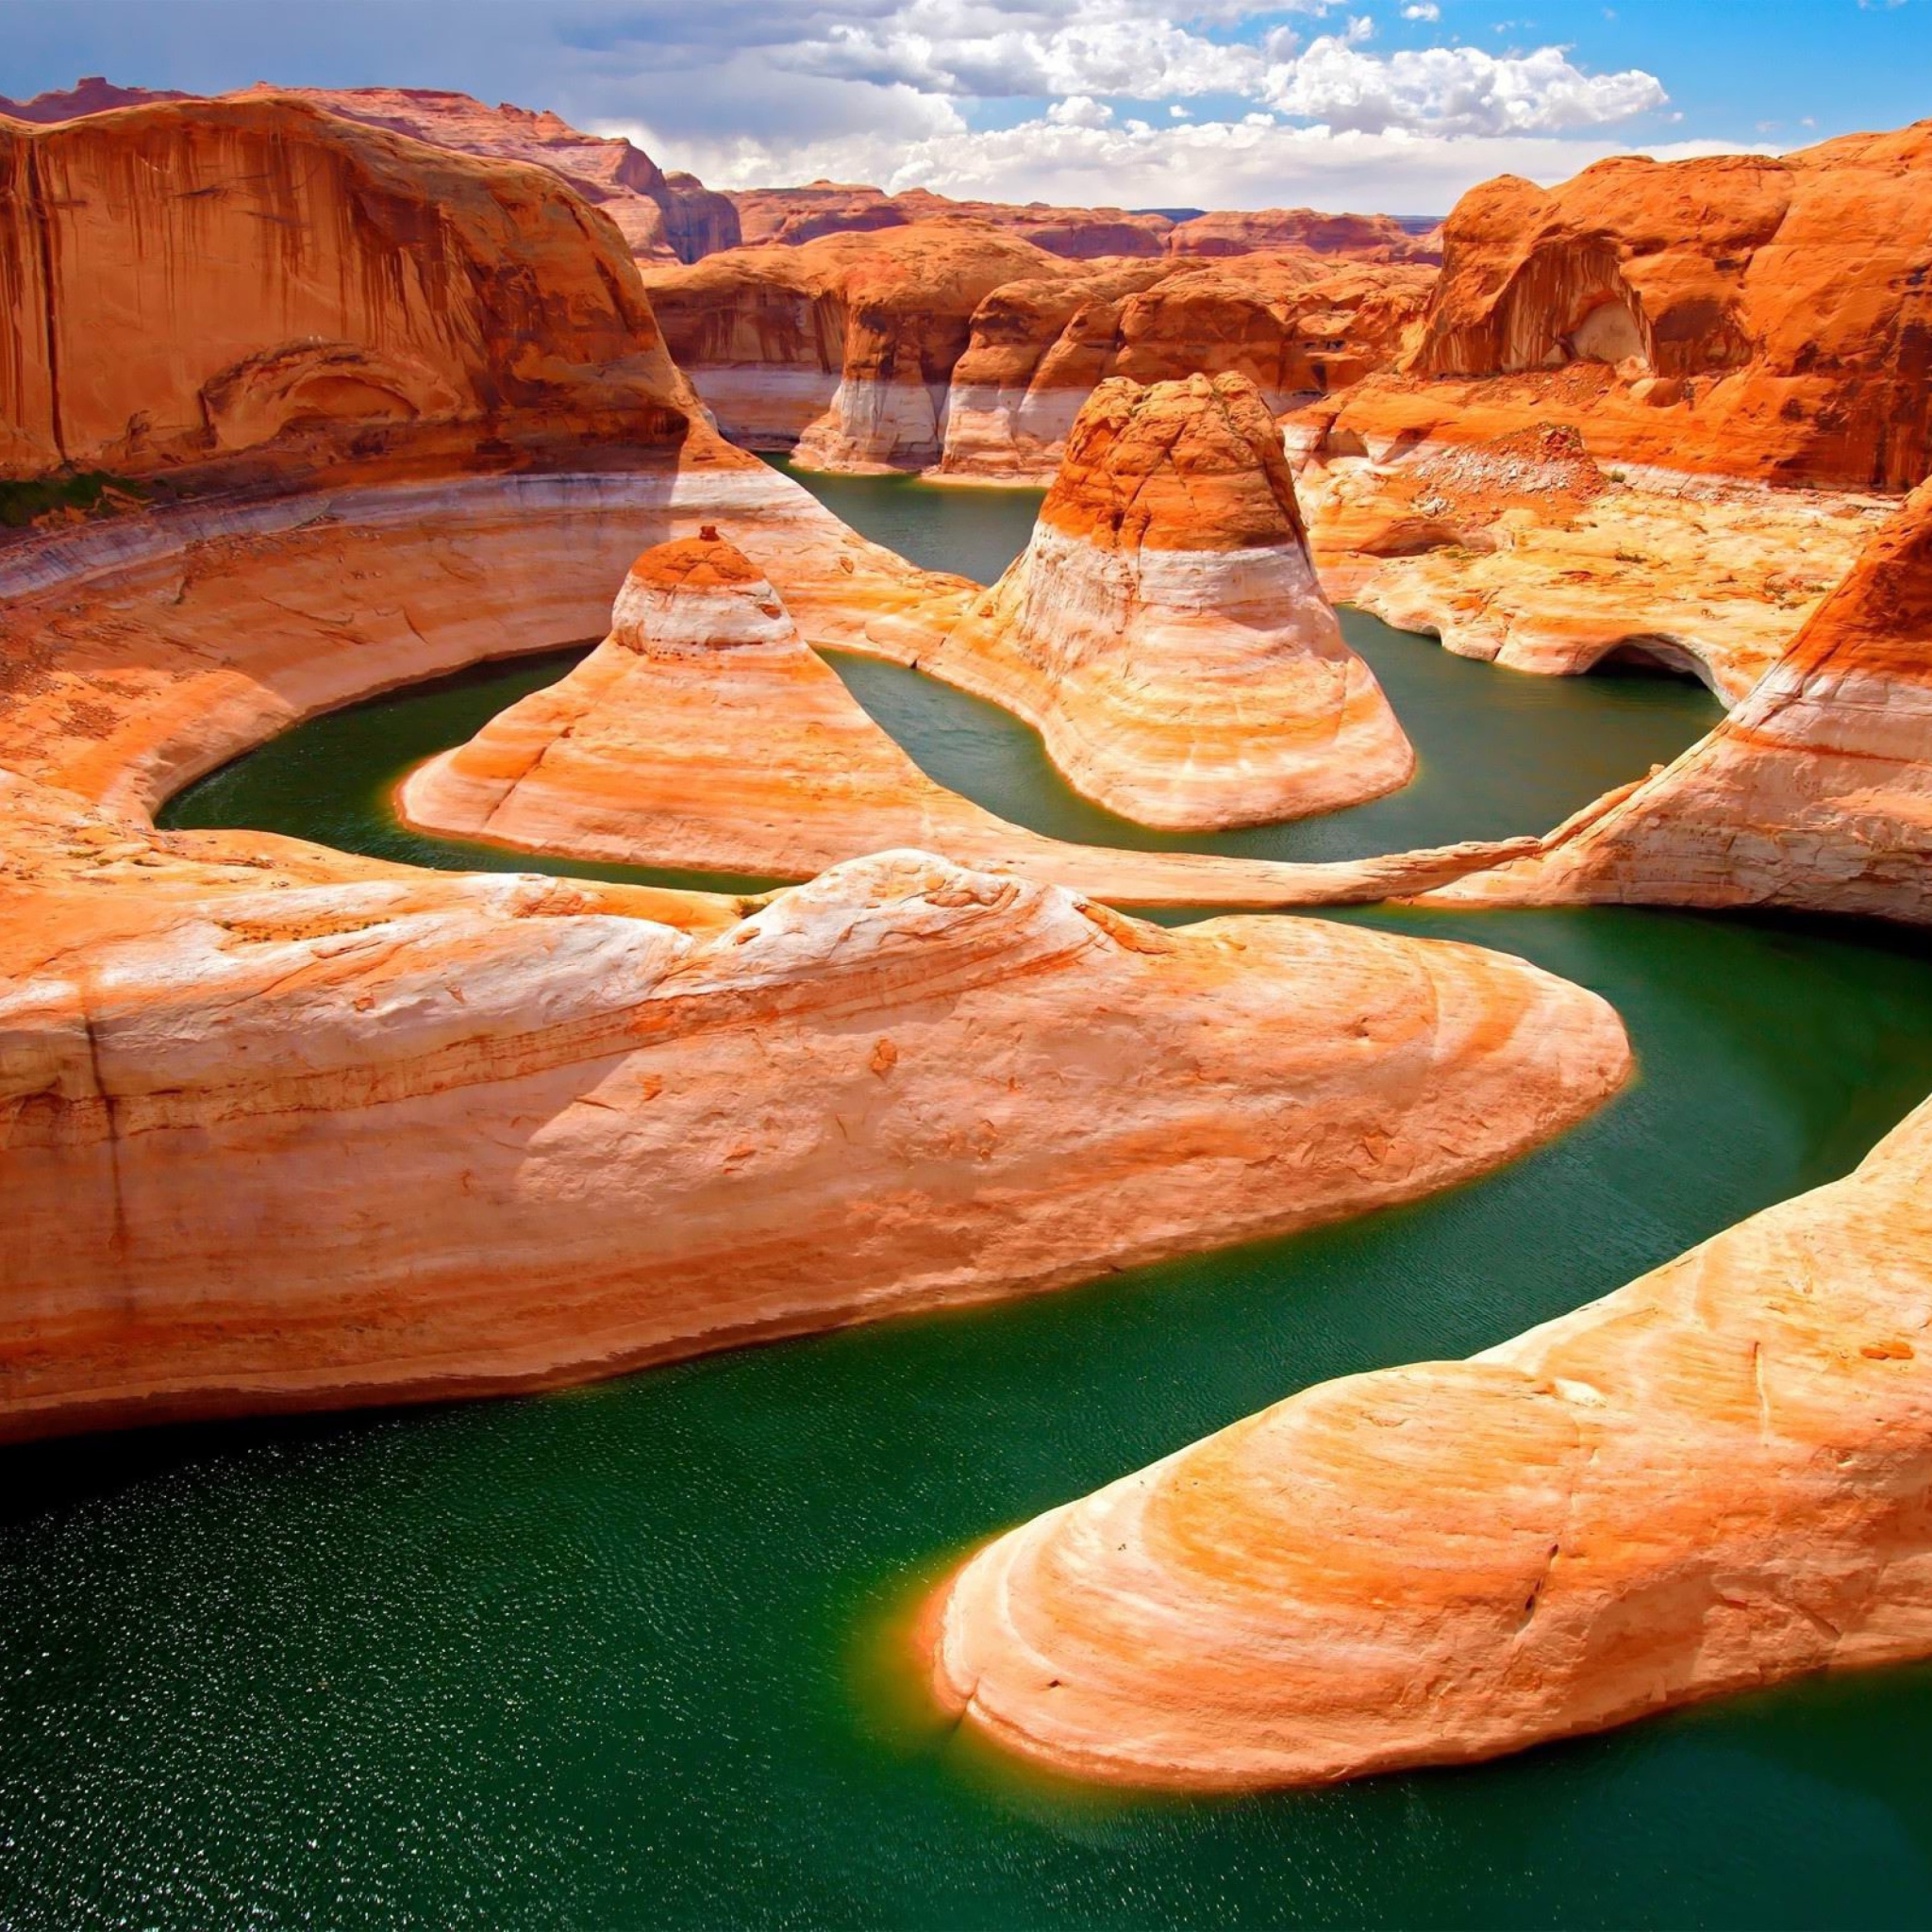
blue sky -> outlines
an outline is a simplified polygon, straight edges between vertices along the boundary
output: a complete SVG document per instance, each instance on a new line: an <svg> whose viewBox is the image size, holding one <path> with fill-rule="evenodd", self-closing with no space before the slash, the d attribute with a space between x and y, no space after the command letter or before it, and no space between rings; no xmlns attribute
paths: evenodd
<svg viewBox="0 0 1932 1932"><path fill-rule="evenodd" d="M266 79L296 84L443 86L556 110L582 127L631 133L661 161L725 186L828 176L1023 199L1244 207L1293 204L1440 212L1470 183L1505 170L1553 181L1607 152L1679 154L1745 146L1779 148L1932 113L1932 0L1770 0L1722 6L1666 0L1557 5L1542 0L1312 0L1259 8L1241 0L1093 0L1080 7L1024 0L345 0L298 7L274 0L0 0L0 93L26 94L98 72L125 83L212 92Z"/></svg>

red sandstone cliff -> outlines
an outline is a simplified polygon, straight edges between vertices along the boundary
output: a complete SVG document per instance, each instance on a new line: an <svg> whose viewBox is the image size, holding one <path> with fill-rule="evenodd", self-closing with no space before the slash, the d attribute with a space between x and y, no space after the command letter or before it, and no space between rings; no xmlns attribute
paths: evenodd
<svg viewBox="0 0 1932 1932"><path fill-rule="evenodd" d="M1470 191L1446 223L1442 274L1423 341L1406 366L1414 378L1464 378L1361 397L1355 411L1357 431L1470 438L1523 427L1524 415L1575 421L1598 457L1783 481L1902 490L1924 477L1932 450L1932 121L1893 132L1851 136L1779 158L1731 156L1665 164L1630 157L1603 161L1550 192L1507 175ZM1577 363L1605 365L1574 383L1552 374Z"/></svg>
<svg viewBox="0 0 1932 1932"><path fill-rule="evenodd" d="M543 171L473 160L327 114L300 99L260 97L129 108L42 127L0 120L0 307L20 318L0 358L0 472L36 472L72 462L136 474L275 456L312 466L341 457L409 452L444 461L602 443L716 449L662 343L619 232Z"/></svg>
<svg viewBox="0 0 1932 1932"><path fill-rule="evenodd" d="M833 234L796 247L768 246L725 252L686 268L653 270L645 278L652 305L674 358L689 372L727 434L758 446L799 445L801 458L827 467L858 468L935 462L943 441L946 391L981 300L1006 282L1079 273L1028 243L981 223L919 224L873 235Z"/></svg>
<svg viewBox="0 0 1932 1932"><path fill-rule="evenodd" d="M491 108L468 94L436 90L369 88L345 90L292 89L285 91L335 113L458 152L548 168L613 220L639 258L691 261L716 250L737 246L741 239L738 213L729 197L707 189L691 175L668 175L628 140L584 135L550 112L537 112L507 103Z"/></svg>
<svg viewBox="0 0 1932 1932"><path fill-rule="evenodd" d="M741 242L738 212L729 197L710 191L689 174L667 174L627 140L584 135L549 111L536 112L506 102L492 108L469 94L444 90L400 88L281 88L262 83L225 98L244 100L283 95L305 99L327 111L458 153L544 167L613 219L639 258L689 260ZM207 98L175 92L121 88L94 75L68 89L16 102L0 95L0 114L38 124L50 124L124 108Z"/></svg>

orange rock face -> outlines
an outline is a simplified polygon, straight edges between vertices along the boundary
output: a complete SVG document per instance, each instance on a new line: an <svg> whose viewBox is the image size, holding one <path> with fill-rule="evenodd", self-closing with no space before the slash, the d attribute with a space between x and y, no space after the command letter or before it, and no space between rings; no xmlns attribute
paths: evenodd
<svg viewBox="0 0 1932 1932"><path fill-rule="evenodd" d="M1288 248L1311 250L1322 255L1350 255L1365 259L1434 263L1441 259L1441 231L1432 225L1408 225L1388 215L1327 214L1307 208L1210 212L1177 224L1166 238L1166 252L1180 257L1230 257Z"/></svg>
<svg viewBox="0 0 1932 1932"><path fill-rule="evenodd" d="M775 590L740 550L714 533L654 547L631 565L603 645L560 681L508 708L467 743L426 762L401 787L400 808L407 821L429 831L575 858L800 878L858 853L910 845L990 871L1071 887L1117 905L1268 905L1340 903L1404 889L1383 863L1300 865L1064 845L999 820L926 777L851 695L836 674L806 646ZM1413 891L1435 870L1443 881L1488 861L1478 848L1414 855Z"/></svg>
<svg viewBox="0 0 1932 1932"><path fill-rule="evenodd" d="M667 175L627 141L582 135L551 112L536 112L506 103L492 109L468 94L441 90L397 88L278 88L263 85L230 95L231 99L298 97L339 116L384 128L459 154L544 167L613 219L639 258L689 260L741 242L737 212L728 197L707 190L690 175ZM16 103L0 96L0 115L39 123L52 123L129 107L204 98L182 92L118 88L99 77L89 77L72 89Z"/></svg>
<svg viewBox="0 0 1932 1932"><path fill-rule="evenodd" d="M23 320L0 363L0 472L36 472L66 463L133 473L225 466L230 477L320 468L336 458L398 456L448 464L489 451L498 463L591 441L643 449L717 451L688 390L669 362L619 235L545 173L465 159L279 97L131 108L43 127L0 122L0 305Z"/></svg>
<svg viewBox="0 0 1932 1932"><path fill-rule="evenodd" d="M1257 391L1240 375L1199 376L1144 388L1119 377L1101 384L1081 410L1028 548L922 664L1019 712L1039 726L1054 762L1081 791L1127 817L1162 826L1201 826L1269 822L1371 798L1407 781L1414 757L1374 676L1348 648L1316 582L1280 438Z"/></svg>
<svg viewBox="0 0 1932 1932"><path fill-rule="evenodd" d="M1932 192L1925 188L1932 122L1892 133L1851 136L1779 158L1734 156L1663 164L1635 158L1606 160L1548 193L1515 176L1490 182L1465 195L1446 224L1442 275L1424 341L1407 366L1414 377L1495 378L1590 362L1620 371L1570 416L1599 458L1777 481L1898 491L1922 481L1932 459ZM1455 419L1463 440L1521 426L1506 413L1526 404L1550 416L1565 396L1546 375L1539 380L1426 388L1410 405L1409 422ZM1404 411L1393 396L1363 410L1392 428Z"/></svg>
<svg viewBox="0 0 1932 1932"><path fill-rule="evenodd" d="M814 637L917 652L962 584L915 572L858 539L762 465L658 465L627 472L467 476L175 508L15 542L0 566L0 1213L19 1238L0 1244L0 1435L17 1437L166 1418L457 1394L575 1380L735 1341L1079 1278L1100 1268L1403 1194L1412 1176L1360 1169L1354 1124L1349 1183L1306 1190L1308 1079L1326 1035L1291 1048L1302 973L1337 985L1330 948L1378 976L1367 935L1312 936L1291 959L1239 924L1175 942L1067 892L910 857L849 865L766 908L700 895L529 878L423 874L250 832L156 834L145 815L169 791L296 717L472 660L580 636L640 539L696 537L722 519L747 532ZM659 1231L641 1258L639 1202Z"/></svg>
<svg viewBox="0 0 1932 1932"><path fill-rule="evenodd" d="M1546 840L1541 855L1477 876L1457 891L1486 903L1632 902L1717 907L1774 906L1925 922L1932 919L1932 484L1910 496L1769 674L1717 729L1652 777L1601 799Z"/></svg>
<svg viewBox="0 0 1932 1932"><path fill-rule="evenodd" d="M1622 1031L1602 1003L1516 962L1313 924L1227 921L1169 936L1065 894L901 853L850 862L720 930L689 930L607 908L564 881L453 875L148 897L137 918L125 876L8 897L2 1205L15 1235L0 1262L0 1436L16 1437L183 1416L432 1397L560 1383L736 1341L1072 1281L1101 1268L1344 1214L1463 1177L1516 1151L1526 1091L1542 1096L1541 1129L1587 1110L1622 1076ZM1429 1158L1389 1131L1396 1093Z"/></svg>
<svg viewBox="0 0 1932 1932"><path fill-rule="evenodd" d="M936 1682L942 1704L1010 1747L1083 1776L1206 1788L1313 1783L1407 1767L1470 1761L1810 1671L1898 1661L1932 1653L1932 1537L1923 1474L1932 1449L1932 1356L1925 1345L1925 1256L1932 1240L1932 1104L1908 1118L1850 1177L1760 1213L1611 1295L1465 1362L1417 1364L1320 1385L1004 1537L969 1562L933 1610Z"/></svg>
<svg viewBox="0 0 1932 1932"><path fill-rule="evenodd" d="M1423 268L1342 265L1304 252L1212 262L1174 261L1126 267L1091 275L1010 283L989 293L974 316L970 344L954 370L941 473L951 478L1050 479L1076 412L1098 382L1116 375L1142 383L1230 372L1254 381L1272 409L1355 383L1366 373L1393 364L1420 318L1433 277Z"/></svg>
<svg viewBox="0 0 1932 1932"><path fill-rule="evenodd" d="M684 269L654 270L646 278L652 304L672 351L728 436L756 447L794 447L808 467L858 470L924 466L938 460L943 441L947 386L970 338L972 315L986 295L1005 282L1073 272L1042 251L986 225L946 223L897 227L876 235L836 234L795 247L774 245L730 251Z"/></svg>

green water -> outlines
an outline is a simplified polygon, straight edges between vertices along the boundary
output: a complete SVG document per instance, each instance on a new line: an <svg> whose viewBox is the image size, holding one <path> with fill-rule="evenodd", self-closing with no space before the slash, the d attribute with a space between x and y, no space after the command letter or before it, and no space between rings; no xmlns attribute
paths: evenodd
<svg viewBox="0 0 1932 1932"><path fill-rule="evenodd" d="M1607 994L1625 1016L1643 1065L1639 1083L1570 1137L1477 1186L1316 1234L1126 1274L1073 1293L733 1354L559 1396L292 1425L225 1427L33 1447L0 1457L0 1926L1082 1926L1327 1924L1916 1924L1932 1918L1932 1805L1917 1752L1932 1720L1932 1669L1792 1686L1477 1769L1226 1803L1099 1797L1039 1782L917 1721L891 1641L916 1583L974 1541L1319 1378L1391 1361L1467 1353L1599 1293L1759 1206L1845 1171L1932 1083L1932 958L1914 937L1596 909L1482 915L1356 914L1369 923L1507 946ZM355 843L376 841L386 776L544 668L530 662L308 724L197 789L186 808ZM976 493L924 491L891 501L958 549L987 539ZM1595 685L1582 683L1566 725L1584 758ZM1472 738L1470 781L1491 782L1496 759ZM1054 797L1019 815L1057 825Z"/></svg>

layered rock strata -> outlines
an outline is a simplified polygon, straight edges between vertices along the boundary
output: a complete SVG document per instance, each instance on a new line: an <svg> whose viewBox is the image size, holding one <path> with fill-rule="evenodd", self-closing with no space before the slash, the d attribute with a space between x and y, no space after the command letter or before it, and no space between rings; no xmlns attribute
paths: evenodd
<svg viewBox="0 0 1932 1932"><path fill-rule="evenodd" d="M555 174L613 221L639 259L693 261L708 254L739 245L741 229L730 196L707 189L690 174L667 173L625 138L585 135L550 111L534 111L506 102L493 108L467 94L442 90L390 88L261 90L251 92L284 93L309 101L327 111L457 152L490 159L536 165Z"/></svg>
<svg viewBox="0 0 1932 1932"><path fill-rule="evenodd" d="M1839 491L1775 490L1717 479L1688 490L1646 486L1591 459L1575 428L1544 425L1482 442L1428 445L1391 464L1330 454L1302 460L1295 481L1324 590L1404 629L1433 632L1451 652L1533 673L1585 673L1605 662L1630 662L1699 676L1727 704L1738 703L1779 657L1896 505L1891 500ZM1295 413L1285 425L1291 461L1309 443L1324 448L1319 415Z"/></svg>
<svg viewBox="0 0 1932 1932"><path fill-rule="evenodd" d="M1305 251L1211 262L1177 260L1007 284L987 295L973 317L970 342L953 371L941 475L950 480L1050 481L1074 417L1098 382L1118 375L1141 383L1232 373L1252 380L1274 412L1347 387L1395 361L1418 325L1433 279L1426 269L1339 264Z"/></svg>
<svg viewBox="0 0 1932 1932"><path fill-rule="evenodd" d="M1320 1385L1003 1537L966 1564L930 1613L934 1674L941 1704L1006 1746L1083 1777L1209 1789L1314 1783L1416 1766L1466 1762L1817 1670L1890 1663L1932 1654L1932 1525L1924 1503L1932 1424L1924 1255L1932 1241L1932 1103L1899 1126L1849 1177L1760 1213L1600 1301L1466 1361L1414 1364Z"/></svg>
<svg viewBox="0 0 1932 1932"><path fill-rule="evenodd" d="M1372 674L1348 648L1316 581L1279 436L1257 391L1242 377L1197 377L1144 388L1121 378L1102 383L1081 412L1027 549L921 665L1011 708L1039 726L1052 760L1078 790L1126 817L1161 826L1214 826L1273 821L1359 802L1401 786L1413 769L1413 754Z"/></svg>
<svg viewBox="0 0 1932 1932"><path fill-rule="evenodd" d="M467 159L278 97L128 108L41 127L0 121L0 306L17 318L9 354L0 358L0 474L92 466L133 475L193 467L233 483L310 473L334 459L408 458L419 465L527 460L589 443L673 452L691 438L698 405L668 358L618 233L545 172Z"/></svg>
<svg viewBox="0 0 1932 1932"><path fill-rule="evenodd" d="M949 384L981 299L1003 283L1072 272L1038 248L982 224L920 224L874 235L833 234L803 245L745 248L713 256L687 269L654 270L646 276L652 306L673 353L726 435L755 448L791 448L807 467L860 471L926 466L938 461L944 444Z"/></svg>
<svg viewBox="0 0 1932 1932"><path fill-rule="evenodd" d="M1065 892L895 853L847 864L712 933L607 910L562 881L454 876L142 899L123 884L8 893L1 1195L12 1239L0 1260L0 1435L548 1386L728 1343L1077 1280L1100 1268L1357 1211L1476 1173L1590 1108L1623 1077L1625 1043L1602 1002L1510 959L1302 923L1230 921L1174 936L1122 920ZM1390 1131L1401 1118L1430 1152Z"/></svg>
<svg viewBox="0 0 1932 1932"><path fill-rule="evenodd" d="M1598 801L1549 836L1538 856L1482 874L1457 891L1484 903L1631 902L1712 907L1767 906L1925 922L1932 919L1932 484L1910 496L1774 667L1727 719L1669 766Z"/></svg>
<svg viewBox="0 0 1932 1932"><path fill-rule="evenodd" d="M858 853L910 844L975 866L1086 891L1117 905L1341 903L1403 890L1402 875L1380 861L1294 866L1192 854L1148 854L1061 844L1001 821L929 779L853 698L839 676L806 646L774 588L740 550L712 532L657 547L636 559L618 596L606 641L558 683L508 708L470 741L411 773L398 793L401 815L423 830L582 858L776 876L805 876ZM1401 862L1415 891L1492 860L1480 847L1411 855Z"/></svg>

